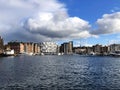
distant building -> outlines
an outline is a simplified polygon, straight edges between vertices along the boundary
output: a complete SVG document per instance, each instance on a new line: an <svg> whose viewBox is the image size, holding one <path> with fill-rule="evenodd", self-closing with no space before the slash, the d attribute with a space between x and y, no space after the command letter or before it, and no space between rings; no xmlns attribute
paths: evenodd
<svg viewBox="0 0 120 90"><path fill-rule="evenodd" d="M15 54L23 53L24 51L24 43L22 42L8 42L8 46L9 46L11 50L14 50Z"/></svg>
<svg viewBox="0 0 120 90"><path fill-rule="evenodd" d="M84 47L86 46L80 47L75 47L74 49L74 53L81 54L89 54L87 55L92 54L95 53L93 54L103 55L108 53L109 51L109 47L108 46L104 46L100 45L96 44L98 45L95 45L91 47Z"/></svg>
<svg viewBox="0 0 120 90"><path fill-rule="evenodd" d="M20 53L24 53L24 43L22 41L20 44Z"/></svg>
<svg viewBox="0 0 120 90"><path fill-rule="evenodd" d="M86 47L74 47L73 51L74 49L74 53L79 54L86 54L86 49L87 51Z"/></svg>
<svg viewBox="0 0 120 90"><path fill-rule="evenodd" d="M57 54L58 46L55 42L44 42L40 43L40 45L41 53L45 54L49 54L47 55L52 54Z"/></svg>
<svg viewBox="0 0 120 90"><path fill-rule="evenodd" d="M69 49L68 51L70 54L73 53L73 41L72 41L68 42L69 47L68 45Z"/></svg>
<svg viewBox="0 0 120 90"><path fill-rule="evenodd" d="M64 48L64 54L69 54L69 43L65 43L63 44Z"/></svg>
<svg viewBox="0 0 120 90"><path fill-rule="evenodd" d="M68 54L72 54L73 52L73 42L71 41L69 42L68 42L61 44L60 49L60 53Z"/></svg>
<svg viewBox="0 0 120 90"><path fill-rule="evenodd" d="M34 50L33 52L36 54L40 54L40 47L38 43L34 43L33 51Z"/></svg>
<svg viewBox="0 0 120 90"><path fill-rule="evenodd" d="M25 42L24 45L24 52L28 54L33 53L34 53L34 43L32 42Z"/></svg>
<svg viewBox="0 0 120 90"><path fill-rule="evenodd" d="M0 54L2 54L4 50L4 42L2 37L0 35Z"/></svg>
<svg viewBox="0 0 120 90"><path fill-rule="evenodd" d="M111 44L109 47L110 52L120 51L120 44Z"/></svg>
<svg viewBox="0 0 120 90"><path fill-rule="evenodd" d="M29 42L25 42L24 45L24 51L23 49L24 53L29 54L39 54L40 52L40 47L38 43Z"/></svg>
<svg viewBox="0 0 120 90"><path fill-rule="evenodd" d="M101 52L102 54L109 53L109 47L108 46L104 46L102 47L101 48Z"/></svg>
<svg viewBox="0 0 120 90"><path fill-rule="evenodd" d="M93 47L86 47L86 53L89 54L93 53L94 51L93 52Z"/></svg>
<svg viewBox="0 0 120 90"><path fill-rule="evenodd" d="M93 52L97 54L100 54L101 52L102 45L97 44L93 46Z"/></svg>
<svg viewBox="0 0 120 90"><path fill-rule="evenodd" d="M9 42L7 46L6 44L6 50L9 50L10 49L15 51L15 54L20 54L24 53L29 54L36 54L40 53L40 47L37 43L29 42Z"/></svg>

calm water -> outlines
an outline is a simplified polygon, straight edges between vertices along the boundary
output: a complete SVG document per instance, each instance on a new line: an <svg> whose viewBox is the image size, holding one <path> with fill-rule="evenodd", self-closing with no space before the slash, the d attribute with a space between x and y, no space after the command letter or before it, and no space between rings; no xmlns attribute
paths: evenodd
<svg viewBox="0 0 120 90"><path fill-rule="evenodd" d="M110 57L87 57L76 55L68 55L66 56L26 56L8 57L0 58L0 90L119 90L120 88L120 58Z"/></svg>

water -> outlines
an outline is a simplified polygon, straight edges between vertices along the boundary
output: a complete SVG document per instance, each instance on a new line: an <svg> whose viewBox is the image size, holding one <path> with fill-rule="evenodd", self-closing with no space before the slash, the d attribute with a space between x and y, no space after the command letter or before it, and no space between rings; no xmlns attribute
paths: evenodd
<svg viewBox="0 0 120 90"><path fill-rule="evenodd" d="M26 56L8 57L0 58L0 90L119 90L120 88L120 58L110 57L88 57L76 55L64 55L62 56Z"/></svg>

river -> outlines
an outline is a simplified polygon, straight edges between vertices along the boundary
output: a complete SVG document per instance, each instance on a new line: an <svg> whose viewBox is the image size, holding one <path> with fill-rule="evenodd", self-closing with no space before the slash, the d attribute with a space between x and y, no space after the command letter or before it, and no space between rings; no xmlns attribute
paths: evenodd
<svg viewBox="0 0 120 90"><path fill-rule="evenodd" d="M0 57L0 90L116 90L120 89L120 58L116 57L111 57L105 56L107 57L97 56L92 56L92 57L76 55L69 55L57 56L53 55L49 56L50 55L44 56L30 56L20 55L22 56L10 57Z"/></svg>

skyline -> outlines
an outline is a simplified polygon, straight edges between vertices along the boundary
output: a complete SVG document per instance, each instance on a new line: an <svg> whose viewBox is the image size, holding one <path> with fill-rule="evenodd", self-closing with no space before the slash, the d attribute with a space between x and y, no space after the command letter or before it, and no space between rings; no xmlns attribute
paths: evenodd
<svg viewBox="0 0 120 90"><path fill-rule="evenodd" d="M5 42L7 42L13 40L17 40L32 41L38 42L43 41L58 41L56 42L61 43L64 41L70 40L75 41L76 45L80 43L80 42L84 42L83 45L87 45L102 44L104 45L112 43L120 43L119 38L120 40L120 1L118 0L113 0L109 1L109 0L102 1L98 0L99 1L93 0L92 2L88 1L86 2L82 0L75 0L77 1L71 0L42 0L8 0L1 0L0 3L0 35L4 38Z"/></svg>

